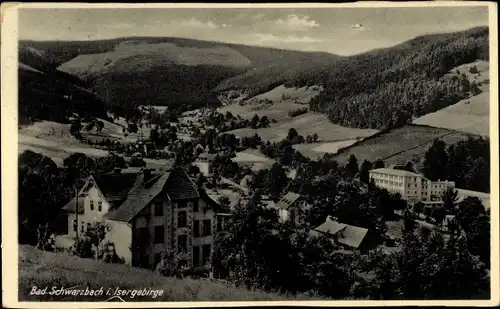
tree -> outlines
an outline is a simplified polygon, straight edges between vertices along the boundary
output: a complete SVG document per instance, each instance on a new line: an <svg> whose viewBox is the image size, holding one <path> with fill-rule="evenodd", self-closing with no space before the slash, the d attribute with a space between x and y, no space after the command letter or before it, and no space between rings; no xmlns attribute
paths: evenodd
<svg viewBox="0 0 500 309"><path fill-rule="evenodd" d="M347 173L350 177L354 177L358 172L359 167L358 166L358 162L356 157L354 156L356 155L351 154L345 167Z"/></svg>
<svg viewBox="0 0 500 309"><path fill-rule="evenodd" d="M288 132L287 137L286 139L291 142L293 141L293 139L299 135L297 131L295 130L297 129L291 128L290 128Z"/></svg>
<svg viewBox="0 0 500 309"><path fill-rule="evenodd" d="M80 132L82 128L81 122L78 120L77 120L73 122L70 127L70 133L74 135L75 136L79 137L81 135Z"/></svg>
<svg viewBox="0 0 500 309"><path fill-rule="evenodd" d="M250 124L251 128L256 129L258 128L259 120L259 118L257 114L255 114L252 118Z"/></svg>
<svg viewBox="0 0 500 309"><path fill-rule="evenodd" d="M367 184L369 183L369 172L372 168L373 166L371 162L365 159L361 165L359 175L360 173L360 181L361 181Z"/></svg>
<svg viewBox="0 0 500 309"><path fill-rule="evenodd" d="M446 146L444 142L438 139L435 139L431 147L427 151L425 155L425 160L423 166L423 172L426 177L434 181L440 179L446 179L446 167L448 163L448 155L446 151Z"/></svg>
<svg viewBox="0 0 500 309"><path fill-rule="evenodd" d="M272 196L276 198L281 194L283 190L286 186L288 181L285 170L281 164L275 163L271 168L267 174L266 181L266 191Z"/></svg>
<svg viewBox="0 0 500 309"><path fill-rule="evenodd" d="M96 122L92 121L90 122L86 125L85 129L87 132L91 132L94 128L95 127L95 123Z"/></svg>
<svg viewBox="0 0 500 309"><path fill-rule="evenodd" d="M452 187L448 187L442 194L441 198L443 202L444 206L444 208L448 213L452 213L454 211L458 197L458 191L457 191Z"/></svg>
<svg viewBox="0 0 500 309"><path fill-rule="evenodd" d="M130 133L137 133L139 129L136 123L134 122L132 122L128 124L127 131Z"/></svg>
<svg viewBox="0 0 500 309"><path fill-rule="evenodd" d="M446 216L446 210L444 207L440 206L436 206L432 211L432 216L435 220L437 225L441 227Z"/></svg>
<svg viewBox="0 0 500 309"><path fill-rule="evenodd" d="M264 115L260 120L259 123L259 127L264 128L270 127L269 126L270 122L267 116Z"/></svg>
<svg viewBox="0 0 500 309"><path fill-rule="evenodd" d="M423 213L425 205L421 202L418 202L413 205L413 211L418 214L419 214Z"/></svg>
<svg viewBox="0 0 500 309"><path fill-rule="evenodd" d="M313 142L317 142L319 138L317 133L314 133L312 137L313 141Z"/></svg>
<svg viewBox="0 0 500 309"><path fill-rule="evenodd" d="M384 168L385 166L384 162L381 160L379 159L375 161L373 165L373 169L375 169Z"/></svg>

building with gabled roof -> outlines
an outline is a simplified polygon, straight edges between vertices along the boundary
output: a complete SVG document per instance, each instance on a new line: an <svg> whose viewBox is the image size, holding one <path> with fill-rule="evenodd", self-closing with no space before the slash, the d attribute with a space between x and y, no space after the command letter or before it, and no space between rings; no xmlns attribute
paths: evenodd
<svg viewBox="0 0 500 309"><path fill-rule="evenodd" d="M305 201L304 197L299 194L292 192L288 192L276 203L271 204L267 206L268 208L275 209L277 212L281 222L288 222L286 221L291 220L298 224L299 224L303 215L311 206Z"/></svg>
<svg viewBox="0 0 500 309"><path fill-rule="evenodd" d="M314 236L325 235L332 237L332 239L336 244L349 249L357 249L361 250L368 245L367 239L368 233L368 229L342 223L331 217L327 217L326 221L322 224L310 232L310 235Z"/></svg>
<svg viewBox="0 0 500 309"><path fill-rule="evenodd" d="M62 208L68 214L68 237L82 236L95 222L105 222L110 228L104 240L113 243L118 256L124 259L127 265L142 267L154 267L160 260L162 253L169 252L185 253L187 257L185 264L189 267L203 266L210 262L214 234L218 232L222 225L217 220L219 213L217 202L210 199L206 193L199 189L182 168L171 166L165 170L156 172L147 168L138 172L117 171L106 174L94 174L88 177L84 185L78 192L78 204L75 198Z"/></svg>

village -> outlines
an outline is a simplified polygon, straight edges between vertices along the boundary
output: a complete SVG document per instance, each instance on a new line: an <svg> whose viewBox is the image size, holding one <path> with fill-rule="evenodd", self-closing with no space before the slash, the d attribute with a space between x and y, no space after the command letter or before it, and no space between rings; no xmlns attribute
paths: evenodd
<svg viewBox="0 0 500 309"><path fill-rule="evenodd" d="M157 125L144 125L150 129L149 139L138 133L137 140L124 147L118 143L105 143L112 157L128 152L129 158L125 164L113 166L108 172L92 174L85 178L83 185L77 188L75 196L61 210L66 222L65 231L51 237L49 241L56 251L74 254L75 248L92 239L85 256L89 258L118 261L127 265L155 270L164 269L169 260L176 260L177 273L214 277L213 262L216 238L227 233L235 209L252 206L258 195L258 203L275 214L280 224L293 226L298 229L308 228L310 237L325 237L345 255L381 248L388 253L398 249L401 239L402 222L409 217L421 226L430 230L436 230L448 237L459 230L455 216L457 205L469 196L478 198L489 207L489 198L487 194L456 188L453 181L433 181L402 166L381 167L363 171L358 168L357 163L346 163L355 165L353 173L344 174L346 181L357 182L368 174L368 179L362 187L373 186L390 194L392 199L385 202L398 206L388 205L391 219L382 223L390 228L359 226L342 220L330 214L318 218L318 208L314 193L308 194L304 188L309 161L296 152L290 154L293 158L287 165L283 164L287 149L285 144L285 152L275 159L266 157L262 152L266 145L258 136L242 140L222 131L226 125L230 128L235 119L241 120L229 114L224 115L213 110L206 109L189 113L162 129ZM104 231L96 241L94 233L100 229ZM278 175L268 176L262 174L272 170ZM261 185L276 186L276 190L268 190ZM311 212L315 218L316 226L310 222ZM329 196L332 192L322 192L318 194ZM317 174L316 180L325 177Z"/></svg>

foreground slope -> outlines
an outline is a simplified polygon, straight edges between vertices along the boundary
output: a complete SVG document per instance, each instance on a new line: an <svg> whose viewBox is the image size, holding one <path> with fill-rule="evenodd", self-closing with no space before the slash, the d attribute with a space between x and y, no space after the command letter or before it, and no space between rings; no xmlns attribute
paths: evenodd
<svg viewBox="0 0 500 309"><path fill-rule="evenodd" d="M29 293L34 285L40 288L49 287L71 287L97 289L103 287L105 291L109 288L113 290L117 288L135 290L151 289L163 291L163 295L155 298L148 297L122 298L125 302L134 301L241 301L268 300L294 300L298 297L278 295L255 290L252 291L219 282L212 282L207 280L181 279L159 276L149 270L134 268L122 265L105 263L106 262L79 258L62 253L54 253L38 250L30 246L19 245L19 301L101 301L110 300L119 301L118 297L112 300L110 296L36 296Z"/></svg>

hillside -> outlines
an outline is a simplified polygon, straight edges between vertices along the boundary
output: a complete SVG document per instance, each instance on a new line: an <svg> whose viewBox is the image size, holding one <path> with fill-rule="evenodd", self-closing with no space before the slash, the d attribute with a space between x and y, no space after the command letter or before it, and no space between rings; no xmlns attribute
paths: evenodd
<svg viewBox="0 0 500 309"><path fill-rule="evenodd" d="M262 92L284 83L291 76L298 76L312 64L316 67L337 61L341 57L325 53L302 52L177 38L130 37L110 40L73 42L44 42L24 41L20 42L21 48L35 49L44 55L52 66L63 72L77 76L93 86L99 97L108 103L110 107L120 114L124 114L123 105L127 108L139 105L168 105L174 108L185 110L206 106L213 106L220 103L216 96L218 91L224 88L218 85L226 83L232 84L230 77L238 78L241 74L256 75L256 80L260 82L262 74L267 76L265 84L259 85L251 85L245 82L253 92Z"/></svg>
<svg viewBox="0 0 500 309"><path fill-rule="evenodd" d="M20 50L18 70L19 108L19 120L20 124L29 123L36 120L49 120L61 122L67 122L67 118L75 113L85 116L107 117L106 115L104 103L95 96L90 90L86 89L86 84L81 80L74 76L54 69L51 63L47 62L42 52L34 49L27 48Z"/></svg>
<svg viewBox="0 0 500 309"><path fill-rule="evenodd" d="M477 83L480 92L471 96L470 98L464 99L455 104L438 111L434 113L428 114L414 120L412 123L450 129L485 136L489 136L489 101L490 95L489 88L489 63L481 60L462 65L455 68L448 73L450 77L465 75L470 83Z"/></svg>
<svg viewBox="0 0 500 309"><path fill-rule="evenodd" d="M155 298L150 297L122 298L125 302L134 301L244 301L269 300L296 300L301 298L268 293L256 290L249 290L218 282L185 278L181 279L159 276L149 270L128 267L124 265L110 264L89 259L82 259L62 253L54 253L38 250L26 245L19 245L19 301L26 301L107 301L121 301L117 297L112 300L110 296L39 296L29 294L33 286L41 287L73 287L95 289L102 288L115 290L116 288L141 290L146 289L162 290L163 294ZM301 299L307 300L306 296Z"/></svg>
<svg viewBox="0 0 500 309"><path fill-rule="evenodd" d="M403 126L418 117L432 113L470 97L473 86L462 78L454 78L447 73L455 67L478 60L488 61L489 55L488 41L489 31L486 26L453 33L424 35L395 46L348 57L342 57L322 52L304 52L177 38L132 37L98 41L62 42L46 42L20 41L21 50L28 50L39 55L49 67L69 76L73 74L95 90L98 97L107 103L106 107L123 116L129 109L139 105L165 105L181 111L220 104L219 95L230 91L237 91L251 97L267 92L281 85L288 87L318 86L324 89L310 101L310 109L326 115L334 124L352 128L371 129L383 129ZM32 61L24 63L35 69L40 68Z"/></svg>

